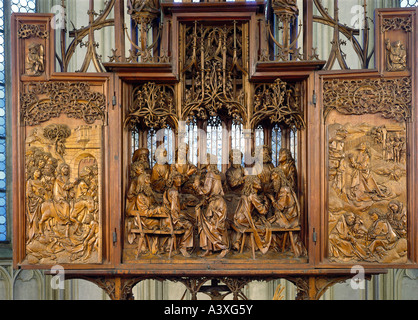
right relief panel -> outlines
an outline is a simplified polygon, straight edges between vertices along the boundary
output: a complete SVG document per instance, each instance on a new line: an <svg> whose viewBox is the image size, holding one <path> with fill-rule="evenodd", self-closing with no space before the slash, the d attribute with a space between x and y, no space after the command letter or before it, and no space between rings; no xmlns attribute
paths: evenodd
<svg viewBox="0 0 418 320"><path fill-rule="evenodd" d="M353 79L325 80L323 84L327 167L327 212L325 224L328 230L328 238L325 255L331 263L356 263L363 262L389 264L404 264L408 262L408 253L410 249L408 245L408 143L407 124L410 117L412 99L411 92L411 78L405 77L389 79Z"/></svg>

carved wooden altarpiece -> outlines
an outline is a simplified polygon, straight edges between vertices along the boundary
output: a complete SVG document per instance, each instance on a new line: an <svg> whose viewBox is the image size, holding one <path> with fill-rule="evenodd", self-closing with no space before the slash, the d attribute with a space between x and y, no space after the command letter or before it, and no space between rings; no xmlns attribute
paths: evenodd
<svg viewBox="0 0 418 320"><path fill-rule="evenodd" d="M14 14L12 24L13 46L13 159L14 262L16 268L48 269L55 265L63 265L67 278L81 278L93 281L108 292L112 299L132 299L132 286L145 279L171 280L183 282L196 299L197 292L219 292L219 283L238 300L244 286L251 281L285 278L297 285L299 299L318 299L331 284L354 277L350 268L355 265L364 266L367 277L394 268L417 267L416 203L417 145L416 85L416 40L417 18L415 9L377 10L375 32L375 69L329 71L335 61L346 67L340 47L333 47L329 61L320 61L312 43L312 26L315 20L338 28L319 1L304 1L303 10L298 8L295 1L252 2L162 3L151 1L113 1L98 15L94 10L94 1L90 1L89 26L69 32L74 41L66 48L61 31L62 48L55 48L55 38L60 35L51 26L52 14ZM94 30L114 26L115 46L106 63L96 52ZM80 73L67 72L75 48L80 43L88 48ZM370 62L358 43L353 43L365 69ZM336 36L359 33L341 24ZM231 132L238 132L239 147L233 143ZM323 18L313 17L313 4L322 14ZM131 28L126 27L125 12L129 13ZM303 20L303 40L298 20ZM273 20L280 36L273 32ZM87 72L91 64L97 72ZM212 280L213 288L203 285ZM213 150L208 144L215 141Z"/></svg>

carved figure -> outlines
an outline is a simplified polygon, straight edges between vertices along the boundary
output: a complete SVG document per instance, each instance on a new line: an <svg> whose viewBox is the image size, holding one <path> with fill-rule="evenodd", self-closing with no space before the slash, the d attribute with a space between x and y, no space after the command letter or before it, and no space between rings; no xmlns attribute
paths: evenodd
<svg viewBox="0 0 418 320"><path fill-rule="evenodd" d="M407 57L407 53L405 48L403 44L402 45L400 40L397 41L392 45L389 39L386 39L385 43L386 43L387 60L386 69L388 71L402 71L406 70L407 66L407 62L406 61Z"/></svg>
<svg viewBox="0 0 418 320"><path fill-rule="evenodd" d="M363 260L369 255L365 247L361 246L358 240L355 235L355 228L356 216L351 212L345 212L340 218L337 223L331 231L329 237L329 253L331 257L335 257L342 261L357 260Z"/></svg>
<svg viewBox="0 0 418 320"><path fill-rule="evenodd" d="M245 171L241 164L242 164L243 155L240 150L235 149L230 151L229 156L229 161L231 165L227 170L225 174L226 176L226 181L228 190L232 192L239 193L242 189L244 185Z"/></svg>
<svg viewBox="0 0 418 320"><path fill-rule="evenodd" d="M295 159L294 161L291 151L288 149L284 148L279 151L279 153L278 166L281 168L289 184L293 191L297 192L297 171L295 163Z"/></svg>
<svg viewBox="0 0 418 320"><path fill-rule="evenodd" d="M149 230L156 230L161 228L166 231L170 231L169 226L160 224L160 218L166 217L167 218L169 217L167 208L163 206L158 205L155 199L153 191L151 187L150 175L146 173L142 173L138 178L136 189L137 193L135 203L137 211L136 217L137 219L137 225L141 224L142 229ZM151 252L155 254L158 250L158 237L154 236L150 236L152 244L151 247ZM157 219L151 218L157 215L160 217Z"/></svg>
<svg viewBox="0 0 418 320"><path fill-rule="evenodd" d="M380 260L386 253L386 252L394 247L398 239L397 235L393 230L390 223L382 213L377 209L373 209L368 213L373 221L373 223L368 231L368 236L371 241L368 248L372 254L376 255Z"/></svg>
<svg viewBox="0 0 418 320"><path fill-rule="evenodd" d="M33 43L29 46L28 50L28 54L26 58L25 68L26 70L26 75L33 76L39 76L43 74L45 70L44 61L44 48L42 44L37 44Z"/></svg>
<svg viewBox="0 0 418 320"><path fill-rule="evenodd" d="M137 215L133 211L137 210L136 203L136 198L139 192L140 179L141 175L145 172L144 164L137 162L132 163L130 178L131 180L127 194L126 201L126 227L128 242L132 244L136 238L136 234L130 231L138 225Z"/></svg>
<svg viewBox="0 0 418 320"><path fill-rule="evenodd" d="M165 192L167 179L169 178L170 168L169 164L167 162L167 150L163 149L157 148L155 155L156 164L153 166L151 176L151 183L154 190L159 193Z"/></svg>
<svg viewBox="0 0 418 320"><path fill-rule="evenodd" d="M188 144L181 143L176 150L175 155L176 162L171 165L171 172L175 171L181 174L182 178L182 187L181 189L182 193L186 193L193 194L195 191L193 187L193 180L191 179L197 172L196 166L189 162L188 157L189 148Z"/></svg>
<svg viewBox="0 0 418 320"><path fill-rule="evenodd" d="M146 173L151 174L151 170L149 160L149 150L146 148L140 148L134 152L132 159L132 163L139 162L143 164L144 165L144 169Z"/></svg>
<svg viewBox="0 0 418 320"><path fill-rule="evenodd" d="M41 218L41 206L45 199L44 200L46 192L44 182L41 178L42 174L40 169L32 166L30 176L26 184L26 196L28 220L28 241L30 242L38 231L38 225Z"/></svg>
<svg viewBox="0 0 418 320"><path fill-rule="evenodd" d="M201 185L199 176L195 176L195 181L193 185L197 193L198 194L204 196L204 198L196 207L196 215L197 223L200 239L200 247L205 251L201 256L207 256L212 252L221 251L219 258L224 257L229 251L229 241L226 223L227 213L227 206L224 197L224 192L222 186L221 175L217 168L216 161L211 161L207 168L207 171L204 183ZM207 209L203 213L203 208ZM211 159L216 158L214 155Z"/></svg>
<svg viewBox="0 0 418 320"><path fill-rule="evenodd" d="M266 145L256 148L255 153L256 164L255 165L256 169L256 173L261 181L262 187L262 191L266 193L270 192L271 186L271 171L274 167L272 160L272 152L270 147Z"/></svg>
<svg viewBox="0 0 418 320"><path fill-rule="evenodd" d="M351 177L351 182L349 198L356 201L375 201L387 198L390 196L390 192L383 186L378 185L375 180L370 169L371 156L370 156L368 147L365 143L361 143L358 147L358 152L356 156L352 155L354 154L349 155L350 165L353 169Z"/></svg>
<svg viewBox="0 0 418 320"><path fill-rule="evenodd" d="M399 201L397 200L393 200L389 202L388 207L387 219L395 232L398 236L400 238L406 238L407 232L407 216L406 211L403 204Z"/></svg>
<svg viewBox="0 0 418 320"><path fill-rule="evenodd" d="M180 246L179 244L180 252L186 257L190 257L188 250L190 251L193 249L194 243L193 235L194 227L191 221L190 222L184 213L183 214L182 207L180 201L179 190L181 186L182 177L178 172L173 172L167 182L167 186L169 187L165 192L163 198L163 204L168 210L170 217L169 223L172 230L184 229L185 231L180 240Z"/></svg>
<svg viewBox="0 0 418 320"><path fill-rule="evenodd" d="M234 249L239 249L241 242L242 235L247 229L251 229L254 236L255 243L262 254L266 254L269 249L272 237L271 227L266 218L269 210L269 204L266 196L261 196L259 193L262 188L260 179L256 176L246 176L243 192L234 215L234 224L240 232L236 232L236 237L233 246Z"/></svg>
<svg viewBox="0 0 418 320"><path fill-rule="evenodd" d="M346 181L345 180L346 163L344 150L346 135L347 137L347 131L343 129L339 129L336 133L336 136L329 141L329 178L331 182L331 186L334 187L339 194L343 194Z"/></svg>
<svg viewBox="0 0 418 320"><path fill-rule="evenodd" d="M42 217L39 223L39 228L40 232L43 232L45 223L50 219L54 219L54 221L66 226L66 234L68 235L69 226L70 220L70 213L71 209L70 202L74 197L75 195L73 190L77 182L70 182L70 169L68 164L63 163L59 165L57 171L57 175L54 183L53 190L53 196L52 201L45 202L42 207Z"/></svg>
<svg viewBox="0 0 418 320"><path fill-rule="evenodd" d="M291 184L285 176L281 168L278 167L272 170L272 176L274 195L269 194L274 210L274 215L267 220L274 226L277 226L281 228L292 229L300 226L300 206L295 192L292 188Z"/></svg>

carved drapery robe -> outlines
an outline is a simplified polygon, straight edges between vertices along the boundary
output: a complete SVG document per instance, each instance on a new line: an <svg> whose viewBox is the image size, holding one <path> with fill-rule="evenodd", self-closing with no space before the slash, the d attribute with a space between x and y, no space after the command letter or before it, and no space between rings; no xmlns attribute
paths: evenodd
<svg viewBox="0 0 418 320"><path fill-rule="evenodd" d="M226 226L227 210L227 206L224 198L224 194L222 186L221 176L209 170L206 175L205 181L203 187L198 186L196 189L200 195L204 195L206 199L205 203L207 203L205 215L202 212L200 204L196 208L196 215L198 223L200 238L200 246L206 250L216 251L223 250L227 250L229 246L228 234Z"/></svg>
<svg viewBox="0 0 418 320"><path fill-rule="evenodd" d="M44 197L45 193L44 184L42 179L28 179L26 186L27 207L28 219L28 232L29 242L33 237L38 231L38 224L41 217L41 206L44 201Z"/></svg>
<svg viewBox="0 0 418 320"><path fill-rule="evenodd" d="M170 171L170 166L167 164L158 164L158 163L153 166L151 176L151 184L154 191L159 193L163 193L165 190L166 186L166 182L168 178Z"/></svg>
<svg viewBox="0 0 418 320"><path fill-rule="evenodd" d="M234 216L234 224L242 232L238 234L234 244L236 249L243 232L247 229L252 229L255 242L259 250L264 254L268 251L271 243L272 237L271 227L264 215L268 214L269 207L267 199L263 199L255 193L251 193L250 195L242 195Z"/></svg>
<svg viewBox="0 0 418 320"><path fill-rule="evenodd" d="M276 193L274 202L272 202L274 209L274 215L267 220L274 226L287 229L292 229L300 226L300 209L298 201L295 192L288 186L282 183L280 190Z"/></svg>
<svg viewBox="0 0 418 320"><path fill-rule="evenodd" d="M352 231L348 225L346 221L345 216L343 215L332 230L329 237L329 252L330 256L339 259L337 260L348 261L354 259L359 260L364 260L367 256L366 250L357 241Z"/></svg>
<svg viewBox="0 0 418 320"><path fill-rule="evenodd" d="M178 190L173 187L165 191L163 198L163 202L164 206L168 209L171 215L172 226L174 230L185 229L185 232L180 241L180 249L193 248L193 224L188 220L184 216L181 212L181 206L179 194Z"/></svg>

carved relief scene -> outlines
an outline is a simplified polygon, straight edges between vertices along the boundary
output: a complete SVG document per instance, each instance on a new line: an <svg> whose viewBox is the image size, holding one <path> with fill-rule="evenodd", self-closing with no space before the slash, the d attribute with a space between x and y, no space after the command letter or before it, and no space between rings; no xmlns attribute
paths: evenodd
<svg viewBox="0 0 418 320"><path fill-rule="evenodd" d="M149 151L145 148L138 149L144 155L143 160L137 159L131 164L130 183L126 198L126 212L125 219L126 241L125 256L127 260L159 258L223 258L240 259L257 258L294 260L306 256L306 250L300 238L301 223L300 214L300 204L294 188L295 168L290 152L286 149L281 150L281 163L276 168L269 160L259 175L251 174L241 165L242 153L238 150L231 150L232 164L225 173L219 171L215 155L208 155L206 163L195 166L187 159L188 145L184 144L176 150L177 162L167 163L166 150L161 148L156 154L161 162L149 167Z"/></svg>
<svg viewBox="0 0 418 320"><path fill-rule="evenodd" d="M90 126L82 125L70 127L64 124L51 124L44 127L37 127L30 132L26 140L26 192L27 218L26 225L27 229L26 250L28 263L61 263L76 262L85 263L100 262L100 196L99 183L101 132L101 126Z"/></svg>
<svg viewBox="0 0 418 320"><path fill-rule="evenodd" d="M50 87L47 82L33 85L21 98L22 104L22 119L26 123L25 154L25 166L26 184L25 195L26 229L25 234L26 262L30 264L75 263L101 263L101 221L102 217L101 198L102 143L103 95L90 91L90 86L83 84L57 83ZM93 112L93 106L98 107Z"/></svg>
<svg viewBox="0 0 418 320"><path fill-rule="evenodd" d="M329 197L328 208L329 213L328 217L329 239L328 245L329 259L335 262L366 262L403 263L407 262L407 176L406 129L405 124L393 121L382 120L379 116L369 116L365 118L360 116L350 118L339 115L340 120L332 119L333 123L328 126L329 143L328 148L328 193ZM351 122L337 123L345 118Z"/></svg>

